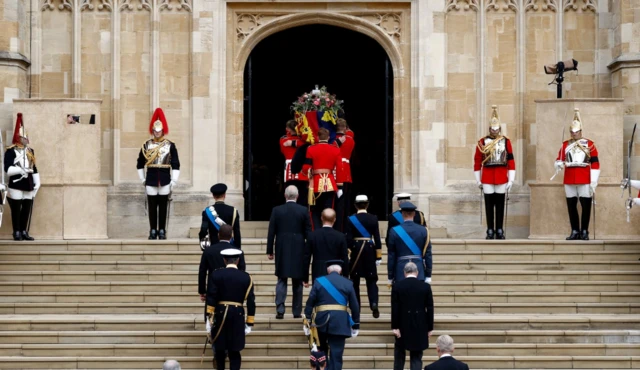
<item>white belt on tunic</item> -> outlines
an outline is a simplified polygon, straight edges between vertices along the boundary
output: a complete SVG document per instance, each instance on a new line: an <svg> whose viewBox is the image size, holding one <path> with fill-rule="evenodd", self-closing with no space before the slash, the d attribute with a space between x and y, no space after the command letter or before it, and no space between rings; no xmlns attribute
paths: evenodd
<svg viewBox="0 0 640 370"><path fill-rule="evenodd" d="M342 162L346 163L350 163L350 160L345 158L342 158Z"/></svg>

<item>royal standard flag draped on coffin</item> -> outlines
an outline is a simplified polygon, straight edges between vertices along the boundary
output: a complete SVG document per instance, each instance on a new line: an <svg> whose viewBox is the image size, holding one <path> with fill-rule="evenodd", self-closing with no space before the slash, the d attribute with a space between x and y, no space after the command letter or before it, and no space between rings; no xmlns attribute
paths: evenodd
<svg viewBox="0 0 640 370"><path fill-rule="evenodd" d="M326 87L319 88L316 84L316 88L310 92L302 95L294 102L291 108L294 112L295 118L298 123L296 128L299 136L306 142L310 144L314 144L318 142L318 130L325 127L330 133L329 143L333 143L336 136L336 127L337 113L342 107L343 101L337 100L335 95L328 93Z"/></svg>

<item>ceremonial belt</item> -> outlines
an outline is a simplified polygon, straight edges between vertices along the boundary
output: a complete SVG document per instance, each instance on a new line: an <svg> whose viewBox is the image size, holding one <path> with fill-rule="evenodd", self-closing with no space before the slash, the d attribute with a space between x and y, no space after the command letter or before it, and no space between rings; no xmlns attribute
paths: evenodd
<svg viewBox="0 0 640 370"><path fill-rule="evenodd" d="M353 239L353 240L360 241L367 241L371 240L370 238L358 237L354 238Z"/></svg>
<svg viewBox="0 0 640 370"><path fill-rule="evenodd" d="M322 305L315 307L315 311L318 312L329 311L333 310L342 311L347 311L347 307L342 305L336 304L330 304L326 305Z"/></svg>
<svg viewBox="0 0 640 370"><path fill-rule="evenodd" d="M173 167L169 164L151 164L146 166L148 167L146 168L169 168Z"/></svg>
<svg viewBox="0 0 640 370"><path fill-rule="evenodd" d="M350 163L350 160L345 158L342 158L342 162L346 163Z"/></svg>
<svg viewBox="0 0 640 370"><path fill-rule="evenodd" d="M406 256L398 257L398 260L415 259L422 259L422 257L418 255L408 255Z"/></svg>
<svg viewBox="0 0 640 370"><path fill-rule="evenodd" d="M345 307L343 308L332 308L332 310L337 310L346 311L347 301L346 296L345 298L325 276L316 279L317 284L318 283L327 290L327 291L338 304L336 305L321 305L317 307ZM353 326L354 324L353 320L349 314L348 315L350 326Z"/></svg>
<svg viewBox="0 0 640 370"><path fill-rule="evenodd" d="M404 222L403 217L402 219L401 212L399 211L397 211L392 214L397 221L401 224Z"/></svg>
<svg viewBox="0 0 640 370"><path fill-rule="evenodd" d="M234 306L243 306L243 303L230 301L221 301L216 303L218 304L216 305Z"/></svg>
<svg viewBox="0 0 640 370"><path fill-rule="evenodd" d="M393 229L404 243L411 251L414 255L421 256L422 254L420 250L415 242L407 233L401 226L394 226Z"/></svg>
<svg viewBox="0 0 640 370"><path fill-rule="evenodd" d="M358 238L354 238L354 240L363 240L370 241L371 235L362 224L356 216L357 215L353 215L348 218L357 230L363 237ZM363 243L353 264L352 271L356 267L359 260L362 252L366 243Z"/></svg>
<svg viewBox="0 0 640 370"><path fill-rule="evenodd" d="M319 174L327 174L332 173L332 170L326 169L319 169L317 170L313 170L312 172L314 175Z"/></svg>

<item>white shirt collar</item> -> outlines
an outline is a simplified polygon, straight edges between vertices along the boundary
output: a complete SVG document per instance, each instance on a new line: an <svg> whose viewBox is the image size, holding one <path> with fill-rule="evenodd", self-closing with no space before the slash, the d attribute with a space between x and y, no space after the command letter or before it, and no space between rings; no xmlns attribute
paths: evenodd
<svg viewBox="0 0 640 370"><path fill-rule="evenodd" d="M332 228L334 226L330 225L323 225L322 227Z"/></svg>
<svg viewBox="0 0 640 370"><path fill-rule="evenodd" d="M297 201L295 200L288 200L285 202L289 203L287 202L291 202L295 203Z"/></svg>
<svg viewBox="0 0 640 370"><path fill-rule="evenodd" d="M228 240L220 240L220 242L224 242L229 243L231 242Z"/></svg>
<svg viewBox="0 0 640 370"><path fill-rule="evenodd" d="M439 357L442 358L447 357L451 357L453 356L449 353L444 353L446 354L443 354Z"/></svg>
<svg viewBox="0 0 640 370"><path fill-rule="evenodd" d="M410 274L405 277L406 278L417 278L417 275L414 275Z"/></svg>
<svg viewBox="0 0 640 370"><path fill-rule="evenodd" d="M226 268L229 268L238 269L237 265L235 264L228 264L227 263Z"/></svg>
<svg viewBox="0 0 640 370"><path fill-rule="evenodd" d="M367 213L367 210L359 210L358 209L357 214L363 213Z"/></svg>

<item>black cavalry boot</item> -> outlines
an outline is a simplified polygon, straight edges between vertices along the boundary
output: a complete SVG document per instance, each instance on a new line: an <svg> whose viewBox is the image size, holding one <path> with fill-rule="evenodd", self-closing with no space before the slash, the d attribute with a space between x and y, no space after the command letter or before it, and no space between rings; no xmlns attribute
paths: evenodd
<svg viewBox="0 0 640 370"><path fill-rule="evenodd" d="M377 303L372 303L371 307L372 311L372 314L375 319L379 318L380 314L379 310L378 305Z"/></svg>
<svg viewBox="0 0 640 370"><path fill-rule="evenodd" d="M160 229L158 232L158 239L163 240L167 239L166 238L166 231L164 229Z"/></svg>
<svg viewBox="0 0 640 370"><path fill-rule="evenodd" d="M497 229L496 234L495 240L496 239L504 240L505 238L504 232L503 229Z"/></svg>
<svg viewBox="0 0 640 370"><path fill-rule="evenodd" d="M589 234L588 230L582 230L581 234L580 239L585 240L589 240Z"/></svg>
<svg viewBox="0 0 640 370"><path fill-rule="evenodd" d="M35 239L29 235L27 231L22 231L21 236L23 241L24 240L32 241Z"/></svg>
<svg viewBox="0 0 640 370"><path fill-rule="evenodd" d="M581 239L580 232L576 230L572 230L571 234L570 236L565 239L567 240L577 240Z"/></svg>
<svg viewBox="0 0 640 370"><path fill-rule="evenodd" d="M158 232L154 229L151 229L150 231L149 238L147 239L152 240L156 240L158 236L157 233Z"/></svg>
<svg viewBox="0 0 640 370"><path fill-rule="evenodd" d="M486 238L487 240L491 239L495 239L495 237L494 230L492 229L487 229L487 234Z"/></svg>
<svg viewBox="0 0 640 370"><path fill-rule="evenodd" d="M14 241L21 241L22 239L22 235L20 231L16 231L13 233L13 237Z"/></svg>

